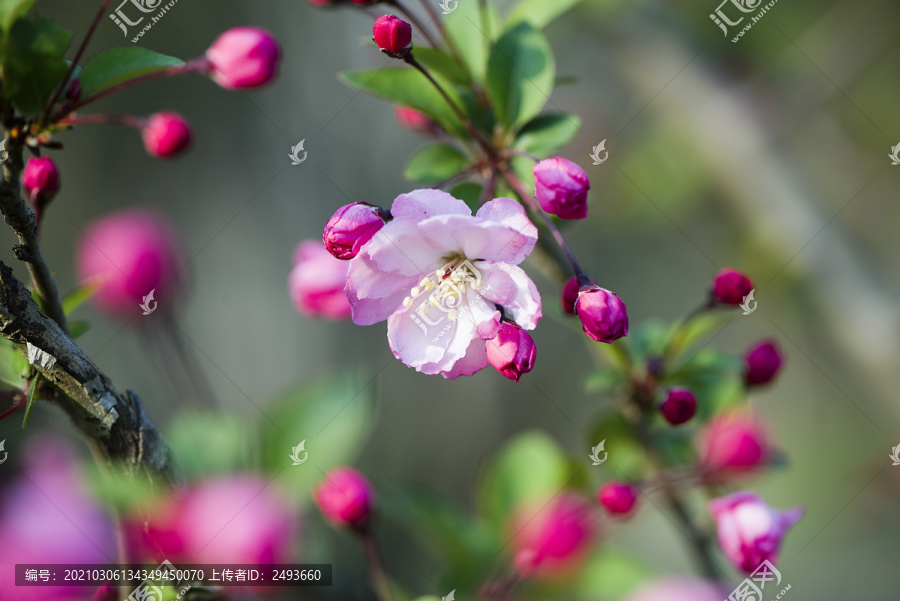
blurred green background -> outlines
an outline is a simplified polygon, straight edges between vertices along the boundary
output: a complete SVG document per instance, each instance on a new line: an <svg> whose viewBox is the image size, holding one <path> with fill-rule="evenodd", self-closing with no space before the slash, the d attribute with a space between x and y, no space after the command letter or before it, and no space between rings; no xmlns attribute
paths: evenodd
<svg viewBox="0 0 900 601"><path fill-rule="evenodd" d="M896 598L899 523L900 467L890 467L889 450L900 442L900 313L899 170L886 155L900 140L900 5L886 0L782 0L735 45L708 19L718 2L586 0L546 30L557 56L557 75L575 79L555 92L550 106L582 116L581 133L561 154L585 166L592 180L589 218L568 228L568 236L585 269L627 302L632 325L650 318L677 319L700 303L713 272L728 265L750 273L756 283L757 312L731 320L711 344L737 354L762 337L775 336L789 355L787 369L776 386L754 394L751 403L766 417L789 465L748 485L776 507L806 506L808 513L788 537L779 566L791 588L791 599ZM401 176L404 161L424 140L399 128L388 104L346 88L335 77L339 70L379 67L388 61L368 43L373 17L387 11L317 10L302 1L181 0L140 41L147 48L185 58L199 56L223 29L248 23L270 29L284 45L282 76L273 86L254 93L227 93L201 77L154 82L104 100L89 111L140 114L173 109L191 121L196 139L191 153L171 163L148 158L135 132L114 126L85 126L59 136L69 151L56 153L64 187L44 219L45 254L64 293L75 286L72 250L87 222L127 204L156 207L174 220L188 250L191 289L177 313L186 346L193 349L223 408L248 425L267 422L267 405L276 395L324 372L356 372L377 401L372 434L355 463L386 493L404 481L419 481L462 507L471 506L474 478L484 457L516 432L543 428L576 458L590 452L586 423L611 400L584 392L582 383L592 364L581 335L559 325L557 287L536 275L548 315L534 335L539 350L536 370L516 385L489 371L454 382L418 374L392 358L382 324L367 328L302 319L293 309L285 289L293 248L302 238L320 238L323 224L338 206L358 199L385 206L411 187ZM172 431L185 404L164 386L148 358L137 323L113 324L86 307L78 311L93 324L81 344L120 389L134 388L164 432ZM680 532L649 502L634 523L608 530L610 540L665 574L692 571ZM384 525L387 570L416 594L436 594L438 564L390 517ZM335 596L362 597L364 563L346 536L319 536L326 528L315 514L308 519L306 557L334 562ZM41 0L38 11L82 35L97 2ZM129 42L104 18L87 54ZM69 430L63 412L41 405L29 427ZM611 159L592 167L588 152L605 138ZM301 166L291 166L287 154L303 138L309 157ZM13 418L0 426L10 451L21 435ZM2 258L24 279L26 270L10 256L11 235ZM232 432L235 447L244 444L239 426Z"/></svg>

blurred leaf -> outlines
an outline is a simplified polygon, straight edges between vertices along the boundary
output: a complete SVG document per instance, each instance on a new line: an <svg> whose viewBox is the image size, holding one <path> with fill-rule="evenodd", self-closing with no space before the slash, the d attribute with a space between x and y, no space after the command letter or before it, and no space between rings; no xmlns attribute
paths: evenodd
<svg viewBox="0 0 900 601"><path fill-rule="evenodd" d="M604 450L608 454L607 459L603 464L607 471L615 480L624 479L637 481L642 478L646 464L646 457L642 446L638 440L634 437L631 426L623 416L617 412L603 415L590 430L592 434L588 442L592 446L598 445L601 441L605 441ZM591 461L586 450L584 461Z"/></svg>
<svg viewBox="0 0 900 601"><path fill-rule="evenodd" d="M29 389L27 397L26 405L21 428L24 430L28 423L35 398L36 392L41 376L38 372L32 380Z"/></svg>
<svg viewBox="0 0 900 601"><path fill-rule="evenodd" d="M425 184L431 184L441 182L458 174L465 169L470 159L456 147L446 144L432 144L415 151L408 161L404 170L404 175L408 180Z"/></svg>
<svg viewBox="0 0 900 601"><path fill-rule="evenodd" d="M477 500L479 511L491 528L498 532L508 525L510 520L522 507L534 502L542 502L548 500L566 488L572 476L569 462L554 440L542 431L530 431L518 436L503 446L495 456L489 460L478 481Z"/></svg>
<svg viewBox="0 0 900 601"><path fill-rule="evenodd" d="M480 197L482 189L481 185L471 182L464 182L453 187L449 193L456 198L464 201L474 213L478 211Z"/></svg>
<svg viewBox="0 0 900 601"><path fill-rule="evenodd" d="M68 72L68 66L63 57L72 36L72 32L59 28L51 19L38 18L37 20L21 19L14 22L8 34L3 40L2 56L3 60L3 92L7 99L11 100L18 110L26 115L36 115L40 113Z"/></svg>
<svg viewBox="0 0 900 601"><path fill-rule="evenodd" d="M521 23L514 28L504 33L492 49L488 60L487 87L499 122L509 130L513 130L535 117L549 100L555 77L555 63L551 47L544 36L527 23Z"/></svg>
<svg viewBox="0 0 900 601"><path fill-rule="evenodd" d="M507 20L507 27L511 28L522 22L528 22L537 29L541 29L576 5L581 0L521 0L510 14Z"/></svg>
<svg viewBox="0 0 900 601"><path fill-rule="evenodd" d="M74 339L76 339L82 336L90 330L90 325L88 321L84 320L76 320L68 322L70 336Z"/></svg>
<svg viewBox="0 0 900 601"><path fill-rule="evenodd" d="M578 132L582 121L579 116L572 113L543 113L530 121L520 130L514 147L539 157L544 157L571 141Z"/></svg>
<svg viewBox="0 0 900 601"><path fill-rule="evenodd" d="M97 283L81 285L70 292L63 298L61 302L64 313L68 316L90 298L100 286Z"/></svg>
<svg viewBox="0 0 900 601"><path fill-rule="evenodd" d="M700 420L706 421L714 414L740 401L744 395L742 380L743 361L739 358L711 349L703 349L671 373L665 381L665 385L686 387L692 391L697 399L698 407L697 414Z"/></svg>
<svg viewBox="0 0 900 601"><path fill-rule="evenodd" d="M254 431L248 428L245 422L231 415L220 412L206 412L190 413L184 412L178 414L169 426L166 437L189 479L207 478L216 475L248 471L253 465L252 457L254 448L258 448Z"/></svg>
<svg viewBox="0 0 900 601"><path fill-rule="evenodd" d="M734 316L728 312L706 312L692 319L687 323L678 326L672 336L671 356L667 357L667 363L675 363L683 353L689 350L700 341L715 331L723 327Z"/></svg>
<svg viewBox="0 0 900 601"><path fill-rule="evenodd" d="M152 506L158 494L147 477L136 477L129 473L124 468L117 466L108 467L95 464L89 466L83 468L86 482L93 496L105 506L120 514L131 514L137 512L139 508Z"/></svg>
<svg viewBox="0 0 900 601"><path fill-rule="evenodd" d="M437 72L452 82L463 85L468 85L471 79L467 69L451 56L447 53L437 49L428 47L417 47L415 50L415 58L432 73Z"/></svg>
<svg viewBox="0 0 900 601"><path fill-rule="evenodd" d="M672 335L673 327L659 320L648 320L632 328L626 340L628 346L632 353L634 362L639 365L651 357L662 357Z"/></svg>
<svg viewBox="0 0 900 601"><path fill-rule="evenodd" d="M144 75L166 69L170 67L183 65L184 61L174 57L161 54L144 48L134 46L107 50L93 57L85 64L81 76L82 98L87 98L125 81Z"/></svg>
<svg viewBox="0 0 900 601"><path fill-rule="evenodd" d="M455 47L459 52L472 78L480 82L485 81L486 67L491 42L500 34L502 21L499 13L493 3L488 3L486 7L487 24L484 22L482 13L477 2L459 2L456 10L444 18L445 28ZM419 49L415 51L417 57Z"/></svg>
<svg viewBox="0 0 900 601"><path fill-rule="evenodd" d="M585 380L585 391L589 393L603 392L610 390L619 385L627 381L624 375L619 369L612 367L601 367L591 373Z"/></svg>
<svg viewBox="0 0 900 601"><path fill-rule="evenodd" d="M393 103L411 107L424 113L439 123L446 132L460 136L465 130L451 109L436 89L427 82L422 74L413 69L405 68L384 68L364 71L344 72L339 74L340 79L351 87L385 99ZM463 107L464 103L451 84L439 74L433 74L434 79L439 82L458 107Z"/></svg>
<svg viewBox="0 0 900 601"><path fill-rule="evenodd" d="M16 389L22 389L24 384L24 376L28 369L28 365L27 360L24 356L13 343L4 338L0 338L0 380L9 387Z"/></svg>
<svg viewBox="0 0 900 601"><path fill-rule="evenodd" d="M599 601L614 601L625 598L637 587L652 577L653 573L651 569L636 559L616 549L605 547L588 558L572 585L571 591L574 597Z"/></svg>
<svg viewBox="0 0 900 601"><path fill-rule="evenodd" d="M15 21L26 16L37 0L3 0L0 4L0 26L5 31L9 31Z"/></svg>
<svg viewBox="0 0 900 601"><path fill-rule="evenodd" d="M335 467L350 463L365 442L373 423L373 397L370 385L363 385L356 379L345 374L322 379L302 386L282 397L264 410L269 419L263 418L263 443L265 463L270 472L277 475L276 482L298 502L304 502L308 499L311 489L323 479L323 474ZM290 456L293 448L304 440L308 459L300 465L294 465Z"/></svg>

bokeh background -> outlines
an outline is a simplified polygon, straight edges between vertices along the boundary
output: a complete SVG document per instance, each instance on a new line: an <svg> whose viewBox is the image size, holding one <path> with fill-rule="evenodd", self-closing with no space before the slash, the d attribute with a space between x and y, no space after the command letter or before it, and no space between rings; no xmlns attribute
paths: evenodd
<svg viewBox="0 0 900 601"><path fill-rule="evenodd" d="M791 600L896 597L900 492L900 467L891 467L888 453L900 440L900 268L900 166L893 168L887 155L900 140L900 4L886 0L782 0L735 45L708 19L717 2L587 0L548 28L561 75L572 79L550 99L553 106L582 116L581 133L560 153L585 167L592 179L590 218L567 229L574 250L593 277L626 300L632 322L676 319L700 303L714 271L731 265L753 275L759 307L751 316L738 316L716 335L712 345L737 354L761 337L776 337L790 358L777 386L753 394L752 403L767 419L789 463L749 485L776 507L806 506L807 514L787 539L779 568L792 585ZM462 507L471 506L474 479L485 456L517 432L542 428L577 458L589 452L585 423L611 400L584 392L583 379L593 364L580 334L559 324L556 284L536 276L549 315L534 335L539 349L536 370L516 385L490 371L454 383L416 373L392 358L383 327L309 321L295 313L285 289L293 249L302 238L320 238L323 224L338 206L358 199L385 206L411 186L400 175L406 157L425 140L399 128L388 104L347 88L336 79L337 71L381 66L387 60L368 43L373 16L383 11L316 10L301 0L181 0L141 40L142 46L183 58L198 56L227 27L250 24L270 29L284 45L282 76L272 87L246 94L225 92L202 77L153 82L96 104L94 111L139 114L175 109L191 121L196 139L191 153L171 162L148 158L135 132L114 126L86 126L59 136L68 151L53 153L62 171L63 190L45 216L43 248L63 292L74 288L73 250L86 223L124 205L148 205L172 217L188 251L190 290L176 311L184 345L194 353L223 411L237 416L248 432L267 420L267 405L277 395L325 372L357 373L377 405L370 436L356 463L383 491L410 480L420 482ZM187 402L167 388L149 358L139 323L112 323L85 306L78 314L93 324L81 344L119 388L135 389L164 433L174 429ZM637 521L609 533L616 543L661 573L689 573L693 568L681 535L658 509L646 503ZM320 597L365 598L364 561L347 537L331 534L313 511L304 522L304 557L334 563L335 587ZM384 523L387 570L416 594L434 594L436 563L392 517ZM90 23L97 2L42 0L38 10L79 33ZM27 430L71 431L63 413L42 403ZM128 43L109 19L102 21L88 53ZM13 417L0 426L12 459L26 436ZM589 149L605 138L611 159L599 167L590 165ZM291 166L287 154L303 138L309 156L301 166ZM10 255L11 234L2 255L22 279L26 271ZM228 434L241 446L242 427Z"/></svg>

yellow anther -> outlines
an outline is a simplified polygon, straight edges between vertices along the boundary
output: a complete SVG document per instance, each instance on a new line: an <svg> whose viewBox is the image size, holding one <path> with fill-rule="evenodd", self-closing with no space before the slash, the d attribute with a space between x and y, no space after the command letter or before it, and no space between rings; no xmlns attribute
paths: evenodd
<svg viewBox="0 0 900 601"><path fill-rule="evenodd" d="M412 298L408 297L406 297L403 301L402 305L406 308L407 308L411 307L412 303Z"/></svg>

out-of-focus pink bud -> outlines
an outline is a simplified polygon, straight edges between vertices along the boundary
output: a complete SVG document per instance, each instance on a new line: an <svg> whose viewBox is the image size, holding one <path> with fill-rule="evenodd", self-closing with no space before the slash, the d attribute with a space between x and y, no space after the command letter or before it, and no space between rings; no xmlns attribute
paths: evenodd
<svg viewBox="0 0 900 601"><path fill-rule="evenodd" d="M677 577L669 577L642 586L629 596L625 601L721 601L728 593L718 586L702 580Z"/></svg>
<svg viewBox="0 0 900 601"><path fill-rule="evenodd" d="M86 229L76 251L76 270L80 281L93 283L98 288L90 300L104 313L114 318L127 318L141 311L141 304L167 309L172 307L175 295L181 284L179 273L183 255L180 242L174 228L166 218L154 212L138 208L130 208L113 213L90 224ZM145 302L145 297L152 293L153 297Z"/></svg>
<svg viewBox="0 0 900 601"><path fill-rule="evenodd" d="M584 219L587 215L587 197L590 186L590 181L585 171L579 166L573 162L561 157L556 157L540 161L533 169L535 180L535 196L543 210L564 219Z"/></svg>
<svg viewBox="0 0 900 601"><path fill-rule="evenodd" d="M189 125L180 115L173 113L156 113L149 118L142 131L142 138L147 152L153 156L160 158L169 158L177 155L190 147L192 140L192 135Z"/></svg>
<svg viewBox="0 0 900 601"><path fill-rule="evenodd" d="M288 278L289 293L295 307L301 315L311 318L324 318L334 320L341 320L349 318L351 314L351 306L344 292L349 267L349 263L334 258L317 240L305 240L298 245L294 254L294 267Z"/></svg>
<svg viewBox="0 0 900 601"><path fill-rule="evenodd" d="M68 84L65 91L65 95L67 100L74 102L78 101L80 99L82 92L82 88L80 82L80 78L73 78Z"/></svg>
<svg viewBox="0 0 900 601"><path fill-rule="evenodd" d="M736 306L742 303L745 296L749 295L753 288L753 284L749 277L731 268L725 268L717 273L712 283L711 292L711 298L716 302L724 304Z"/></svg>
<svg viewBox="0 0 900 601"><path fill-rule="evenodd" d="M119 601L119 597L117 588L111 585L102 585L95 593L91 601Z"/></svg>
<svg viewBox="0 0 900 601"><path fill-rule="evenodd" d="M554 500L536 516L525 514L519 516L519 524L514 525L517 535L513 542L516 550L514 565L523 577L533 574L550 576L566 571L578 563L583 556L596 532L592 509L586 501L570 493L563 493Z"/></svg>
<svg viewBox="0 0 900 601"><path fill-rule="evenodd" d="M605 507L610 514L617 515L629 515L635 507L639 494L638 488L630 484L622 482L610 482L603 485L598 492L598 502Z"/></svg>
<svg viewBox="0 0 900 601"><path fill-rule="evenodd" d="M701 469L710 480L717 480L753 471L765 465L771 457L771 451L766 433L759 419L746 411L733 411L717 415L705 425L698 438Z"/></svg>
<svg viewBox="0 0 900 601"><path fill-rule="evenodd" d="M336 211L326 224L323 233L323 241L326 249L337 259L348 260L354 258L365 244L382 228L386 220L386 214L384 210L364 202L357 202L342 207Z"/></svg>
<svg viewBox="0 0 900 601"><path fill-rule="evenodd" d="M263 29L255 27L239 27L224 31L205 53L210 66L212 79L224 89L247 89L258 88L271 82L277 75L282 52L280 45L270 33Z"/></svg>
<svg viewBox="0 0 900 601"><path fill-rule="evenodd" d="M596 286L581 287L575 305L576 313L582 323L584 331L592 340L609 343L628 335L628 316L625 304L615 293Z"/></svg>
<svg viewBox="0 0 900 601"><path fill-rule="evenodd" d="M486 352L489 363L506 378L517 382L522 374L530 372L533 368L536 357L536 346L531 336L524 330L516 324L508 321L503 321L496 337L486 342Z"/></svg>
<svg viewBox="0 0 900 601"><path fill-rule="evenodd" d="M573 277L567 281L562 290L561 299L562 308L565 313L572 315L576 315L575 307L580 287L576 277Z"/></svg>
<svg viewBox="0 0 900 601"><path fill-rule="evenodd" d="M749 574L756 570L762 562L767 560L774 565L777 561L782 541L790 528L803 516L804 511L801 507L783 511L773 509L751 492L741 491L722 498L714 499L709 503L709 509L717 524L719 545L725 555L735 568Z"/></svg>
<svg viewBox="0 0 900 601"><path fill-rule="evenodd" d="M373 27L373 40L384 53L396 58L403 58L412 49L412 29L409 23L394 15L385 15L376 20Z"/></svg>
<svg viewBox="0 0 900 601"><path fill-rule="evenodd" d="M48 157L30 158L23 171L22 184L26 198L31 202L38 214L54 197L60 186L60 173L53 160Z"/></svg>
<svg viewBox="0 0 900 601"><path fill-rule="evenodd" d="M660 411L667 422L673 425L679 425L687 422L693 418L696 413L697 407L697 403L696 398L692 392L685 388L676 387L671 389L668 393L666 400L660 405Z"/></svg>
<svg viewBox="0 0 900 601"><path fill-rule="evenodd" d="M360 473L352 468L342 467L330 471L320 485L313 493L313 498L323 515L332 523L337 526L348 527L358 530L364 530L370 522L372 516L374 500L374 491L368 480Z"/></svg>
<svg viewBox="0 0 900 601"><path fill-rule="evenodd" d="M398 105L394 107L395 116L400 125L406 128L419 133L429 135L434 135L440 131L440 128L435 121L423 113L413 108Z"/></svg>
<svg viewBox="0 0 900 601"><path fill-rule="evenodd" d="M744 358L745 364L744 379L747 386L756 386L766 384L772 381L782 368L784 360L783 355L776 342L770 339L759 342L748 350Z"/></svg>

